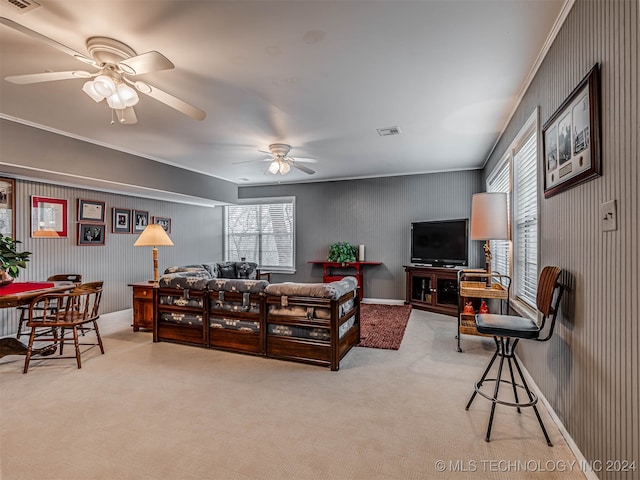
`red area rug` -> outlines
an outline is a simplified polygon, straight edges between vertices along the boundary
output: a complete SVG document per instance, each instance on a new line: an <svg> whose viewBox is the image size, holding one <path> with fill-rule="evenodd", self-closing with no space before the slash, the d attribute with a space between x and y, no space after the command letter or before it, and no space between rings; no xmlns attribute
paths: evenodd
<svg viewBox="0 0 640 480"><path fill-rule="evenodd" d="M368 304L362 303L360 306L360 318L361 324L360 347L398 350L401 344L411 311L411 305L398 305Z"/></svg>

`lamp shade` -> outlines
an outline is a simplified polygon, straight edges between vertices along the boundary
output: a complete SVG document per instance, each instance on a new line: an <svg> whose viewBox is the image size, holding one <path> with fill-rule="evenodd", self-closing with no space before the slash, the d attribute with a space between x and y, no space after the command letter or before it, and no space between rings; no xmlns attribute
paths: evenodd
<svg viewBox="0 0 640 480"><path fill-rule="evenodd" d="M162 226L158 224L149 224L140 235L134 244L134 246L173 246L174 244Z"/></svg>
<svg viewBox="0 0 640 480"><path fill-rule="evenodd" d="M473 240L505 240L509 239L507 202L507 194L499 192L484 193L474 194L472 198L471 221L471 229L470 238Z"/></svg>

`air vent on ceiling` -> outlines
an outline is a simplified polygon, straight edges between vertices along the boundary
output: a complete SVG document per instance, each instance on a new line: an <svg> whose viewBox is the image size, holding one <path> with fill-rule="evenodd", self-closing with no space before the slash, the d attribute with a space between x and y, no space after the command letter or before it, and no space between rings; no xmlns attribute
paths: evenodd
<svg viewBox="0 0 640 480"><path fill-rule="evenodd" d="M14 7L19 13L23 14L27 12L37 8L41 6L41 5L33 0L5 0L5 3L7 3Z"/></svg>
<svg viewBox="0 0 640 480"><path fill-rule="evenodd" d="M401 132L399 127L397 126L392 126L394 127L390 127L377 129L377 131L381 137L382 136L399 135Z"/></svg>

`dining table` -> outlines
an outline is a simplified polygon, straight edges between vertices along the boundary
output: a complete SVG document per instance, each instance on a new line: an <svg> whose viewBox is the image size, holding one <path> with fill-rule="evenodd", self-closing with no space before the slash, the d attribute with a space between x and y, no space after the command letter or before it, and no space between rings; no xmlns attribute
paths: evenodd
<svg viewBox="0 0 640 480"><path fill-rule="evenodd" d="M48 281L44 282L13 282L7 285L0 287L0 308L11 308L30 304L34 299L43 294L65 292L73 289L76 285L75 283L66 281ZM12 337L4 337L0 339L0 358L9 355L25 355L27 351L28 347L16 338ZM33 354L49 355L55 352L57 345L53 344L39 349L34 349Z"/></svg>

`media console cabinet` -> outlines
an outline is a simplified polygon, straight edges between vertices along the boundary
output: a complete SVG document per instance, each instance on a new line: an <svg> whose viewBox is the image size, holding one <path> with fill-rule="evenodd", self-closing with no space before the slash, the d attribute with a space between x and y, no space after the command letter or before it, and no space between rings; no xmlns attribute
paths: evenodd
<svg viewBox="0 0 640 480"><path fill-rule="evenodd" d="M437 267L414 265L405 265L406 279L406 304L410 304L415 308L453 316L458 316L458 270L454 268Z"/></svg>

